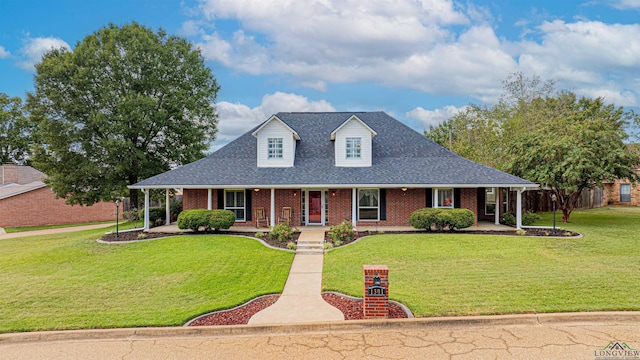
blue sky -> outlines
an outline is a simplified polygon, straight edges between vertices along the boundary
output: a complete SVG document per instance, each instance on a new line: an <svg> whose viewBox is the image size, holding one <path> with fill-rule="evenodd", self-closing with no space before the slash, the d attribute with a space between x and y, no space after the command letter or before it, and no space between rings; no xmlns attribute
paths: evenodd
<svg viewBox="0 0 640 360"><path fill-rule="evenodd" d="M200 48L221 86L217 106L220 116L219 133L214 148L227 142L279 111L385 111L419 131L447 119L469 103L493 104L501 92L501 82L510 73L518 71L558 81L558 87L591 97L602 96L609 103L640 111L640 0L554 0L471 0L467 1L431 0L366 1L362 0L67 0L0 0L0 92L22 97L33 88L33 66L47 49L64 46L72 48L87 35L110 23L122 25L134 21L155 29L161 27L169 33L186 37Z"/></svg>

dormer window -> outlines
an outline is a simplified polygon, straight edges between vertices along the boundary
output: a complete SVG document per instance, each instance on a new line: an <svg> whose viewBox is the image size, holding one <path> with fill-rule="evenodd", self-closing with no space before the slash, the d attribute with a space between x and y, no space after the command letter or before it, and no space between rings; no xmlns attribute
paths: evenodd
<svg viewBox="0 0 640 360"><path fill-rule="evenodd" d="M360 137L347 137L346 140L346 158L349 159L359 159L361 158L361 154L362 140Z"/></svg>
<svg viewBox="0 0 640 360"><path fill-rule="evenodd" d="M268 159L282 159L283 157L283 138L268 138Z"/></svg>

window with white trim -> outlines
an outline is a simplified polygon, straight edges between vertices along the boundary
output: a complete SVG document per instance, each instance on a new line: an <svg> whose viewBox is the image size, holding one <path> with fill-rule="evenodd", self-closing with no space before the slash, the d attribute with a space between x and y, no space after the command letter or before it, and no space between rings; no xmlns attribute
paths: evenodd
<svg viewBox="0 0 640 360"><path fill-rule="evenodd" d="M379 189L360 189L358 192L358 220L379 220Z"/></svg>
<svg viewBox="0 0 640 360"><path fill-rule="evenodd" d="M225 190L225 201L224 205L225 210L229 210L233 211L236 215L236 221L245 221L245 190Z"/></svg>
<svg viewBox="0 0 640 360"><path fill-rule="evenodd" d="M437 193L437 197L436 202L438 208L454 208L454 193L453 188L442 188L438 189L434 189L434 193Z"/></svg>
<svg viewBox="0 0 640 360"><path fill-rule="evenodd" d="M268 138L268 159L282 159L283 157L283 138Z"/></svg>
<svg viewBox="0 0 640 360"><path fill-rule="evenodd" d="M485 205L485 215L495 215L496 203L496 198L497 194L496 193L495 188L486 188Z"/></svg>
<svg viewBox="0 0 640 360"><path fill-rule="evenodd" d="M347 137L346 140L346 158L349 159L360 159L361 157L361 145L362 139L359 137Z"/></svg>
<svg viewBox="0 0 640 360"><path fill-rule="evenodd" d="M631 185L629 184L620 184L620 202L630 202L631 200Z"/></svg>

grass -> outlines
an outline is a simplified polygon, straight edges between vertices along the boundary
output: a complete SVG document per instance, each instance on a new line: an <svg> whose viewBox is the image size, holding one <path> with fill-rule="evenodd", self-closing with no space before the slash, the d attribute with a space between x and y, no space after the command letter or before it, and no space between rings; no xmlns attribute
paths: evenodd
<svg viewBox="0 0 640 360"><path fill-rule="evenodd" d="M64 234L0 240L0 332L87 328L181 325L194 316L214 310L233 307L259 295L282 292L293 257L292 253L270 249L254 240L239 237L206 235L198 236L181 236L144 242L112 245L96 243L95 239L104 233L105 228Z"/></svg>
<svg viewBox="0 0 640 360"><path fill-rule="evenodd" d="M640 310L640 208L605 207L598 209L575 211L571 216L570 223L557 226L583 233L585 238L552 238L450 234L379 235L370 237L352 245L325 254L323 288L331 290L362 297L362 264L386 264L390 270L390 297L409 306L416 316L427 316L613 310ZM552 225L552 214L545 214L536 225Z"/></svg>
<svg viewBox="0 0 640 360"><path fill-rule="evenodd" d="M90 225L103 224L115 223L115 220L108 221L96 222L91 222L71 224L44 225L40 226L16 227L5 228L6 233L10 233L23 232L40 230L71 227L80 226Z"/></svg>

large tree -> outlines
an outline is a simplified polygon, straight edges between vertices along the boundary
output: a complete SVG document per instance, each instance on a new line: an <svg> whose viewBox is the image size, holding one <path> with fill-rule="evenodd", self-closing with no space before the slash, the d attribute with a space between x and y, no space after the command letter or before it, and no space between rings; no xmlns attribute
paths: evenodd
<svg viewBox="0 0 640 360"><path fill-rule="evenodd" d="M640 163L637 153L632 151L624 142L627 138L625 127L633 121L640 122L633 112L604 103L603 99L578 98L572 92L555 92L553 81L542 82L538 76L530 78L519 72L509 76L503 83L504 92L497 104L490 106L471 105L439 126L433 127L425 132L426 136L457 153L477 162L506 171L549 188L556 194L560 208L563 212L563 221L567 222L583 190L602 185L603 181L618 178L633 181L639 180L634 170Z"/></svg>
<svg viewBox="0 0 640 360"><path fill-rule="evenodd" d="M10 98L6 93L0 93L0 164L9 163L23 164L28 162L29 158L30 136L30 127L23 110L22 99L17 97Z"/></svg>
<svg viewBox="0 0 640 360"><path fill-rule="evenodd" d="M217 116L214 105L219 86L199 51L184 38L169 36L162 30L155 32L136 23L122 26L110 25L97 31L78 42L74 50L56 49L47 53L36 67L35 92L28 94L27 104L33 123L37 126L36 147L33 157L34 164L48 175L47 181L57 196L66 198L68 203L90 205L102 200L110 200L125 195L127 186L181 164L192 162L204 156L217 131ZM132 207L138 205L138 193L132 189L129 193Z"/></svg>
<svg viewBox="0 0 640 360"><path fill-rule="evenodd" d="M602 98L590 99L584 97L579 99L572 93L566 92L554 98L538 99L539 106L546 109L547 120L544 126L515 134L512 140L509 159L506 170L518 176L531 180L551 189L556 196L562 215L563 222L567 222L583 191L598 186L602 187L604 181L614 179L627 179L634 182L640 180L635 170L640 163L640 156L623 141L628 137L623 127L635 118L635 114L605 103Z"/></svg>

